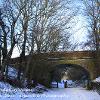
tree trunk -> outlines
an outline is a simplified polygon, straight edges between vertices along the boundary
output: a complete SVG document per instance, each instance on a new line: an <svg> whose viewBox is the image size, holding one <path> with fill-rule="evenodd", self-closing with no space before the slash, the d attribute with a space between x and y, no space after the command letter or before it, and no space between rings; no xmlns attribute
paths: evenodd
<svg viewBox="0 0 100 100"><path fill-rule="evenodd" d="M10 50L7 55L3 62L1 70L2 74L3 73L5 72L5 78L7 78L8 72L8 67L9 61L11 58L12 53L15 45L17 43L14 41L10 49Z"/></svg>
<svg viewBox="0 0 100 100"><path fill-rule="evenodd" d="M1 45L0 47L0 71L1 69Z"/></svg>
<svg viewBox="0 0 100 100"><path fill-rule="evenodd" d="M23 62L25 63L26 61L25 60L25 50L27 37L27 33L28 23L29 22L25 23L23 27L24 35L24 39L22 47L22 53L20 55L20 65L18 69L18 76L17 77L20 82L21 80L20 79L23 66ZM24 63L24 65L25 67L26 65Z"/></svg>

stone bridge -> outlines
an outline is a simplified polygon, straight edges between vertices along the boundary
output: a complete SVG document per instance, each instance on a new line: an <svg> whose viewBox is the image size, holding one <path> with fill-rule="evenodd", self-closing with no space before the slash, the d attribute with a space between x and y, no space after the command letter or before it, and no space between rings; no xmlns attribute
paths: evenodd
<svg viewBox="0 0 100 100"><path fill-rule="evenodd" d="M95 57L95 52L91 51L76 51L72 52L62 52L58 53L58 56L55 52L54 55L52 52L52 57L51 55L49 59L48 57L49 60L53 62L57 62L57 64L74 64L79 65L89 71L91 78L92 79L96 78L99 74L100 76L100 59L97 60Z"/></svg>
<svg viewBox="0 0 100 100"><path fill-rule="evenodd" d="M98 74L99 76L100 74L100 58L97 62L97 59L95 57L95 52L91 51L74 51L70 52L61 52L45 53L35 54L31 56L32 58L33 64L36 60L38 64L40 61L45 61L45 63L50 62L48 63L52 65L67 64L74 64L79 65L83 67L89 71L91 78L92 79L96 78ZM12 66L13 64L16 65L16 62L18 66L18 63L20 58L13 58L11 61ZM26 56L24 60L28 61L29 57L30 56ZM95 65L97 65L96 63L98 62L98 66ZM24 61L23 62L24 64Z"/></svg>

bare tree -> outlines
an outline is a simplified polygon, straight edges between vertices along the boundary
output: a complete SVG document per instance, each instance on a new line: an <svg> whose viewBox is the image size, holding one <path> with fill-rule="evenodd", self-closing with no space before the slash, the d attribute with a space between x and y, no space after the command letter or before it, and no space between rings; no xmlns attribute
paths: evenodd
<svg viewBox="0 0 100 100"><path fill-rule="evenodd" d="M2 31L2 36L1 34L2 39L1 37L2 43L2 47L1 45L2 49L2 58L3 56L2 61L2 70L1 68L2 74L5 70L6 71L5 74L6 77L7 75L8 69L8 65L9 61L11 58L13 50L15 46L17 40L16 38L17 34L15 34L15 30L16 24L21 13L20 13L23 7L19 10L19 11L15 16L15 12L12 10L14 10L13 7L15 6L13 6L11 1L7 0L4 0L3 2L3 6L1 10L2 10L2 14L1 12L0 16L2 16L1 20L0 18L0 24ZM9 50L8 48L9 46Z"/></svg>
<svg viewBox="0 0 100 100"><path fill-rule="evenodd" d="M96 68L94 72L97 77L100 73L99 74L99 70L98 72L100 65L99 67L100 63L99 64L100 60L100 1L98 0L84 0L85 7L86 7L85 11L87 15L88 27L87 25L88 31L89 36L88 34L88 40L86 44L84 45L90 47L90 49L95 51L95 62L94 60L95 68Z"/></svg>
<svg viewBox="0 0 100 100"><path fill-rule="evenodd" d="M87 16L88 20L87 18L88 22L88 26L89 38L90 39L86 44L86 45L90 45L92 50L94 49L94 51L95 49L97 53L98 51L97 56L100 51L100 13L99 15L100 11L100 1L98 0L87 0L89 1L85 0L84 1L84 3L86 8L85 12L86 11Z"/></svg>
<svg viewBox="0 0 100 100"><path fill-rule="evenodd" d="M58 51L59 49L59 47L64 48L64 50L70 47L70 42L69 40L70 36L70 32L67 31L70 29L69 24L73 18L76 14L76 11L72 10L72 7L70 7L70 0L67 0L62 2L62 0L4 0L4 7L5 9L3 14L5 20L1 19L0 20L0 24L2 32L2 50L0 50L2 52L4 64L2 64L3 67L2 72L6 67L6 77L7 75L8 67L5 66L8 65L8 64L12 54L15 44L17 45L20 51L20 66L18 66L18 75L17 79L21 81L21 73L23 69L23 82L27 76L30 80L32 79L33 71L34 67L31 72L29 65L30 65L32 56L31 56L34 52L38 53L45 52L51 52ZM29 53L29 57L27 61L26 62L25 55ZM30 72L29 76L26 74ZM8 50L8 47L10 47L10 50ZM0 58L1 60L1 56Z"/></svg>
<svg viewBox="0 0 100 100"><path fill-rule="evenodd" d="M19 2L17 1L12 2L15 3L18 9L17 9L20 13L20 8L21 10L21 16L19 18L19 25L21 26L19 36L18 47L19 45L21 50L20 59L20 65L18 69L19 69L18 74L18 78L20 81L21 72L23 65L22 67L22 62L25 61L26 47L27 42L28 38L27 39L29 32L28 34L29 30L28 32L29 22L30 20L32 16L31 17L32 12L33 2L32 4L33 0L28 0L30 1L24 0L20 0Z"/></svg>
<svg viewBox="0 0 100 100"><path fill-rule="evenodd" d="M1 70L1 64L2 58L1 60L2 56L2 51L1 47L2 47L1 34L2 31L0 27L0 68ZM1 16L1 9L0 12L0 25L1 27L1 19L2 21Z"/></svg>
<svg viewBox="0 0 100 100"><path fill-rule="evenodd" d="M77 14L75 10L71 10L71 6L69 6L71 2L69 0L67 1L62 2L61 0L56 0L58 1L52 0L50 1L46 0L40 1L42 0L36 0L35 7L35 12L34 10L35 14L33 20L33 24L31 28L32 32L32 35L35 37L31 40L34 40L35 49L37 53L44 52L53 51L58 51L59 49L59 45L61 48L61 44L65 43L63 41L62 43L63 37L64 39L66 34L66 38L68 38L66 42L69 42L67 43L65 44L68 44L69 43L70 33L67 30L71 28L70 26L69 28L69 24L75 15ZM54 37L56 41L56 42L54 41L53 43ZM34 46L32 46L30 47L34 47ZM69 47L68 45L67 47ZM32 42L33 44L33 41ZM54 47L54 50L53 49Z"/></svg>
<svg viewBox="0 0 100 100"><path fill-rule="evenodd" d="M7 45L7 36L9 31L9 27L7 26L6 25L2 19L0 21L0 25L3 33L2 36L2 45L0 49L2 49L2 54L3 58L2 63L2 69L1 67L2 74L5 70L5 68L8 63L10 58L11 58L12 52L15 44L15 40L13 40L14 44L13 42L12 46L8 52ZM6 30L7 27L8 30ZM1 13L0 15L2 15ZM1 52L1 51L0 50L0 52ZM1 58L0 57L0 59L1 59Z"/></svg>

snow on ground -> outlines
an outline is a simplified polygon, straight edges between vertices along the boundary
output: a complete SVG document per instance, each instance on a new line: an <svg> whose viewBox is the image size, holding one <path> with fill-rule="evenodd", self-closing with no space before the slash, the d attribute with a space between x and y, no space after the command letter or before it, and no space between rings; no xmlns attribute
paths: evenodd
<svg viewBox="0 0 100 100"><path fill-rule="evenodd" d="M94 82L100 82L100 77L99 77L95 79Z"/></svg>
<svg viewBox="0 0 100 100"><path fill-rule="evenodd" d="M17 74L19 72L14 68L10 66L8 66L8 76L11 78L15 78L13 79L17 78Z"/></svg>
<svg viewBox="0 0 100 100"><path fill-rule="evenodd" d="M50 99L55 100L100 100L100 96L97 92L93 91L89 91L84 89L85 88L79 87L75 88L75 82L74 82L70 80L67 81L69 87L71 87L73 84L74 88L63 88L64 86L63 80L60 84L59 82L59 88L47 89L43 86L42 85L38 85L38 86L30 90L31 89L23 89L15 88L10 85L9 84L4 82L0 82L0 100L52 100ZM17 76L17 70L9 66L8 69L8 76L11 78L16 78ZM95 81L99 81L100 83L100 76L98 79L97 77ZM55 85L56 87L56 83L54 83Z"/></svg>
<svg viewBox="0 0 100 100"><path fill-rule="evenodd" d="M9 89L7 88L11 89L13 87L9 84L4 82L0 82L0 89Z"/></svg>
<svg viewBox="0 0 100 100"><path fill-rule="evenodd" d="M12 66L8 66L8 77L11 79L16 79L18 74L18 70ZM24 73L21 73L21 79L23 74Z"/></svg>
<svg viewBox="0 0 100 100"><path fill-rule="evenodd" d="M50 99L55 100L100 100L100 96L97 92L93 91L88 91L83 88L56 88L50 89L42 93L37 93L36 91L40 89L43 89L44 87L40 85L39 85L35 88L30 90L28 89L21 89L15 88L8 84L3 82L0 82L0 100L52 100Z"/></svg>

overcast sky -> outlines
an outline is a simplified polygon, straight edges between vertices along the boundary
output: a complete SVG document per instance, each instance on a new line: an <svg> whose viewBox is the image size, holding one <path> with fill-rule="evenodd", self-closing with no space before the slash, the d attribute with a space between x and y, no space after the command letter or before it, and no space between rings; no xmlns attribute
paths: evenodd
<svg viewBox="0 0 100 100"><path fill-rule="evenodd" d="M73 43L77 42L81 44L82 42L86 42L87 40L87 32L88 34L86 27L87 23L86 18L84 15L84 9L83 11L84 7L84 4L83 6L82 0L71 0L75 2L73 2L77 8L77 5L79 7L79 11L77 16L75 18L77 23L74 28L73 31L74 35L72 37L73 42L72 40ZM76 49L78 50L82 50L80 46Z"/></svg>

